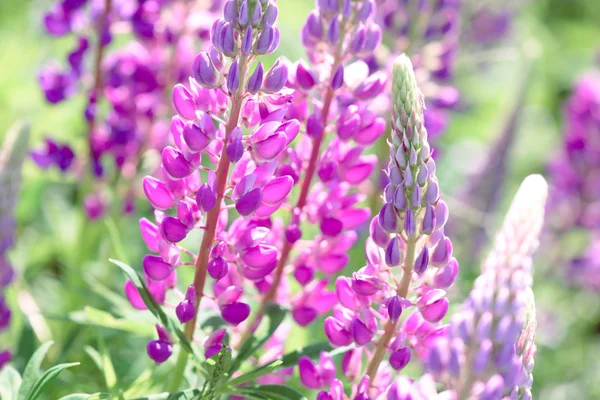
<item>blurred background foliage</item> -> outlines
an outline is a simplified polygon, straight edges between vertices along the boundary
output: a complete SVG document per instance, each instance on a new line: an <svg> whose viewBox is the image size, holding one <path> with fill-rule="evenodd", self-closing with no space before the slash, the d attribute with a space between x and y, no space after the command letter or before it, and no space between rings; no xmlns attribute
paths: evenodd
<svg viewBox="0 0 600 400"><path fill-rule="evenodd" d="M11 255L21 277L9 291L9 301L16 309L10 335L1 337L16 349L16 367L20 370L39 343L51 339L56 342L49 355L48 363L80 361L82 365L65 371L44 398L54 399L71 392L129 388L145 369L153 370L150 381L157 384L168 377L168 366L154 367L143 350L148 337L153 335L151 316L134 312L122 296L123 274L106 260L110 257L122 259L137 269L145 248L138 231L137 216L108 218L91 224L83 215L76 183L64 180L57 171L41 172L29 161L25 163L23 188L18 208L18 242ZM525 99L517 114L516 140L508 156L508 167L498 211L484 219L484 234L494 232L521 180L530 173L545 173L545 165L561 144L562 106L579 74L598 66L600 50L600 2L596 0L535 0L528 2L514 18L511 33L493 48L465 43L461 49L457 81L462 96L460 110L456 112L440 146L439 180L451 206L451 223L457 226L469 225L475 212L458 200L473 175L490 156L488 150L509 119L509 113L524 84ZM582 237L575 234L565 239L558 249L543 242L536 261L535 293L538 310L538 351L534 373L534 398L547 400L600 398L600 303L598 293L588 293L569 287L565 278L564 256L585 246ZM41 15L50 6L49 0L0 0L0 138L17 118L32 123L32 145L39 144L46 134L84 147L85 133L81 114L84 104L79 96L55 106L46 105L37 83L37 70L48 59L67 52L75 38L51 39L42 32ZM304 55L298 40L300 29L313 3L309 0L279 0L282 43L278 52L293 60ZM479 270L480 261L455 239L462 271L453 294L454 306L463 300ZM321 323L314 323L311 331L293 330L290 348L324 336ZM94 348L111 359L117 382L107 382L106 363L102 374L94 362ZM363 264L363 248L353 249L351 266L358 270ZM138 217L150 211L143 201L138 202Z"/></svg>

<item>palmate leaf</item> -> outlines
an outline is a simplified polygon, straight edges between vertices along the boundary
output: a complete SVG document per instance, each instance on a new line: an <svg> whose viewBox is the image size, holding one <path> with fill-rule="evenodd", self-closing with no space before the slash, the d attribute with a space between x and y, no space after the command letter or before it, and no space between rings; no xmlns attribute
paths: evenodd
<svg viewBox="0 0 600 400"><path fill-rule="evenodd" d="M200 365L200 360L194 352L190 343L190 342L178 326L166 315L162 309L156 302L150 293L142 277L130 266L118 260L110 259L108 260L122 269L138 290L148 310L160 321L163 326L177 337L184 350L193 357L197 365Z"/></svg>
<svg viewBox="0 0 600 400"><path fill-rule="evenodd" d="M231 365L229 371L230 376L239 369L243 362L244 361L256 353L263 345L274 333L283 321L288 311L287 309L271 302L266 308L265 313L265 319L267 319L269 324L267 332L259 338L257 337L256 333L252 335L250 339L248 339L240 349L237 355Z"/></svg>

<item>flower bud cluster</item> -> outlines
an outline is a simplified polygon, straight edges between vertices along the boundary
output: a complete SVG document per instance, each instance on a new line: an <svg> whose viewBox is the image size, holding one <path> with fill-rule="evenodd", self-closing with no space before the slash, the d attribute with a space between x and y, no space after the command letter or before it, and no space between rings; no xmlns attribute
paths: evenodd
<svg viewBox="0 0 600 400"><path fill-rule="evenodd" d="M9 327L12 313L8 306L5 291L14 279L15 272L8 259L8 250L14 245L15 225L14 208L16 204L21 181L21 166L26 155L29 133L28 128L22 128L15 125L8 133L0 150L0 195L0 335ZM12 359L10 350L0 348L0 368Z"/></svg>
<svg viewBox="0 0 600 400"><path fill-rule="evenodd" d="M88 152L77 157L89 164L92 177L101 182L112 178L105 175L115 173L123 177L124 184L136 178L139 161L148 151L162 149L168 141L168 124L165 119L171 109L164 95L166 88L188 77L196 37L207 38L211 27L194 21L205 21L210 14L203 1L194 5L183 2L166 2L146 1L129 7L112 0L101 1L97 4L84 0L59 0L44 17L45 28L50 35L59 37L71 34L77 38L76 48L68 55L68 67L63 70L56 61L43 67L39 73L40 85L49 103L54 104L64 101L80 92L88 99L83 115L88 127ZM68 145L60 146L48 140L45 147L33 158L43 169L55 164L65 173L72 165L73 154ZM102 215L106 209L109 187L95 184L95 189L83 202L89 218L94 219ZM123 189L123 213L133 210L133 190L128 187ZM120 48L112 48L113 36L128 43ZM108 165L108 158L112 159L114 167ZM93 70L84 67L89 64Z"/></svg>
<svg viewBox="0 0 600 400"><path fill-rule="evenodd" d="M326 334L333 346L345 346L353 343L356 348L345 354L343 372L346 379L361 380L353 389L359 393L365 385L364 396L380 395L391 383L392 370L402 370L415 353L420 359L426 355L429 343L445 331L439 324L446 314L449 304L444 291L453 284L458 272L458 263L452 256L452 243L444 234L444 226L448 217L448 208L441 198L435 172L435 165L427 139L427 131L423 123L424 101L416 80L410 60L404 55L395 60L392 84L392 134L390 146L390 160L386 172L391 181L384 191L384 203L378 215L371 222L366 251L368 264L349 277L339 277L336 282L336 293L339 303L334 309L333 316L327 318L324 326ZM365 372L360 368L363 358L368 361ZM401 321L401 316L408 313L408 317Z"/></svg>
<svg viewBox="0 0 600 400"><path fill-rule="evenodd" d="M507 398L530 399L531 377L535 347L533 343L535 332L535 313L531 291L533 266L532 255L536 248L544 217L544 209L548 186L540 175L532 175L525 180L514 199L501 230L496 237L493 249L483 266L482 273L476 280L473 288L461 312L453 316L448 333L438 338L428 354L426 370L459 394L460 398L470 395L476 398L496 399Z"/></svg>

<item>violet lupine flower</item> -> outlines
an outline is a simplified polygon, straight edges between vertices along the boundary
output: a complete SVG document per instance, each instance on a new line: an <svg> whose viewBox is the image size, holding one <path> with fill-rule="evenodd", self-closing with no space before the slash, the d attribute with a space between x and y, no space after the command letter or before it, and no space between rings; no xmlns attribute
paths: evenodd
<svg viewBox="0 0 600 400"><path fill-rule="evenodd" d="M40 71L40 84L48 101L55 104L82 91L88 99L83 116L88 125L88 154L77 157L89 162L92 178L101 182L93 186L97 189L86 197L84 208L89 218L93 220L103 215L107 206L104 179L106 165L110 157L125 184L137 178L139 161L149 152L162 150L168 142L168 123L165 117L170 114L170 106L164 96L166 88L187 79L195 52L193 43L198 37L206 41L209 37L211 15L206 2L140 2L132 7L129 3L110 1L93 2L60 0L49 11L44 20L47 31L54 36L72 34L78 38L77 46L67 57L67 65L64 70L52 63ZM131 39L129 44L115 51L108 49L114 34ZM124 191L122 211L126 213L133 211L133 194L129 186ZM35 161L44 166L49 157L38 157ZM84 68L84 61L94 66L93 72ZM103 109L108 109L106 115L97 115ZM101 107L101 102L108 102L108 108ZM117 23L120 29L112 29Z"/></svg>
<svg viewBox="0 0 600 400"><path fill-rule="evenodd" d="M29 134L28 127L15 125L8 133L0 150L0 195L0 334L9 327L11 316L11 311L8 306L4 293L14 278L15 272L8 259L8 250L13 246L16 222L14 215L14 211L21 182L21 168L27 149ZM0 348L0 368L12 359L10 350Z"/></svg>
<svg viewBox="0 0 600 400"><path fill-rule="evenodd" d="M411 2L395 0L381 0L378 10L378 14L384 33L384 43L387 43L391 52L397 54L406 53L412 60L419 85L428 101L428 107L425 113L425 123L430 139L434 144L436 138L444 132L449 122L449 111L456 105L459 99L458 90L452 86L460 37L460 20L461 6L459 0L445 1L424 0L415 5ZM388 63L383 60L383 66Z"/></svg>
<svg viewBox="0 0 600 400"><path fill-rule="evenodd" d="M448 217L448 207L441 198L435 172L435 165L427 138L427 130L423 124L424 98L418 87L411 62L405 54L394 61L392 85L392 132L389 163L386 171L390 182L383 192L384 203L378 216L372 220L366 249L368 264L350 277L339 277L336 283L336 291L339 302L332 315L326 319L324 329L332 345L343 346L354 343L356 347L351 356L361 360L365 354L368 362L363 373L357 361L347 363L343 374L362 380L353 390L353 397L364 391L364 398L373 398L391 384L391 369L402 370L414 355L423 358L427 355L429 343L444 332L444 327L439 325L449 308L445 290L453 284L458 272L458 264L452 256L452 243L444 234L444 226ZM411 313L401 324L400 316L407 313ZM389 362L381 364L385 357Z"/></svg>
<svg viewBox="0 0 600 400"><path fill-rule="evenodd" d="M292 276L302 285L302 291L291 296L292 316L299 325L306 326L331 309L336 301L334 293L328 287L328 278L342 270L349 263L347 252L359 238L355 230L369 220L369 209L358 207L365 197L358 188L368 180L377 162L376 156L363 153L379 138L385 129L385 120L376 115L370 102L385 89L387 78L382 72L371 74L361 58L373 52L379 45L382 31L374 22L375 4L373 0L345 1L318 1L302 29L302 41L310 58L293 64L286 83L293 98L285 117L298 119L304 130L297 145L281 153L281 163L276 174L292 178L289 182L300 186L298 198L288 204L293 211L283 235L281 250L275 270L260 283L260 292L264 293L256 319L260 318L267 304L272 300L291 303L287 295L288 276ZM301 240L307 223L317 227L319 234L309 240ZM248 324L242 338L247 337L256 325L256 320Z"/></svg>
<svg viewBox="0 0 600 400"><path fill-rule="evenodd" d="M532 175L525 179L515 197L501 229L496 237L493 248L485 263L461 312L454 316L446 334L437 338L429 353L426 363L426 370L457 393L457 398L500 399L530 399L531 375L535 350L533 343L535 328L531 287L533 266L532 255L538 245L538 239L544 218L544 209L547 193L547 184L540 175Z"/></svg>
<svg viewBox="0 0 600 400"><path fill-rule="evenodd" d="M558 230L566 230L576 227L595 230L600 229L600 117L597 111L600 107L600 72L595 71L580 78L576 84L573 93L567 102L564 111L566 124L564 131L563 148L560 154L549 164L549 170L553 187L549 202L549 209L552 213L551 223L561 225L552 228Z"/></svg>
<svg viewBox="0 0 600 400"><path fill-rule="evenodd" d="M223 18L215 20L211 33L212 47L196 56L188 86L177 84L173 90L173 103L178 115L173 117L171 125L174 146L166 146L162 152L162 164L158 175L144 177L143 187L149 201L155 209L155 224L146 219L139 220L142 236L152 253L144 257L142 264L148 282L159 287L153 295L164 301L166 289L174 287L178 267L194 266L196 271L194 282L175 309L181 323L186 323L185 332L189 339L193 337L200 303L206 292L207 273L213 280L214 306L233 330L249 316L250 308L244 295L244 282L255 282L257 286L276 267L278 254L277 245L283 228L267 219L285 200L293 185L293 179L285 174L277 176L278 158L297 135L299 128L298 120L284 119L291 96L282 90L287 80L287 66L280 59L265 73L257 57L274 52L279 43L279 29L275 26L277 10L274 2L239 2L232 0L224 4ZM183 248L182 243L193 229L205 230L198 255ZM205 341L206 356L214 355L220 347L225 331L220 330L212 333ZM124 288L133 306L139 308L138 295L129 281ZM229 224L229 211L235 208L237 218ZM201 166L202 158L207 158L213 166ZM248 102L254 108L248 111Z"/></svg>
<svg viewBox="0 0 600 400"><path fill-rule="evenodd" d="M56 165L62 172L68 171L72 164L75 158L73 150L66 144L61 144L56 142L50 138L45 138L45 147L39 150L30 152L30 155L33 161L41 168L46 169Z"/></svg>

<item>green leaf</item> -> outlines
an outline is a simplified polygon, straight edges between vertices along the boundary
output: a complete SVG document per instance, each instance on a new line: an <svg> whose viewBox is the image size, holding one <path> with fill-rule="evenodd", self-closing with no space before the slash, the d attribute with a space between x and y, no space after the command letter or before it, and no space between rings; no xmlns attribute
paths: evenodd
<svg viewBox="0 0 600 400"><path fill-rule="evenodd" d="M199 364L200 360L194 352L188 339L174 322L166 315L162 309L156 302L153 297L149 292L147 287L144 281L140 275L128 265L120 261L112 259L109 259L110 262L121 268L137 288L145 304L152 314L155 315L166 329L177 336L181 345L187 353L192 355L197 364Z"/></svg>
<svg viewBox="0 0 600 400"><path fill-rule="evenodd" d="M240 375L228 382L228 385L232 386L236 386L242 383L254 380L259 377L273 372L280 368L282 364L282 360L275 360L267 364L259 367L247 373Z"/></svg>
<svg viewBox="0 0 600 400"><path fill-rule="evenodd" d="M320 342L308 346L302 347L292 352L285 354L281 359L282 363L279 368L285 368L297 365L299 358L303 356L313 359L319 356L322 351L331 351L331 345L327 342Z"/></svg>
<svg viewBox="0 0 600 400"><path fill-rule="evenodd" d="M26 399L29 400L36 400L42 393L42 391L46 385L50 383L59 376L62 371L68 368L75 366L80 365L79 361L74 363L70 363L60 364L52 367L47 370L42 375L33 386L31 390Z"/></svg>
<svg viewBox="0 0 600 400"><path fill-rule="evenodd" d="M171 394L167 392L163 393L146 396L133 399L134 400L197 400L201 399L202 391L199 389L188 389L183 391Z"/></svg>
<svg viewBox="0 0 600 400"><path fill-rule="evenodd" d="M103 340L101 336L98 338L100 351L97 350L90 346L85 346L84 349L92 359L99 370L104 376L107 389L112 392L116 385L117 381L116 374L108 353L105 348Z"/></svg>
<svg viewBox="0 0 600 400"><path fill-rule="evenodd" d="M41 345L32 356L28 362L23 373L22 383L19 390L17 397L18 400L26 400L41 373L41 365L46 355L53 343L54 342L50 341Z"/></svg>
<svg viewBox="0 0 600 400"><path fill-rule="evenodd" d="M8 366L4 366L0 372L0 400L12 400L16 398L20 387L22 379L18 371L14 369L11 365L6 365Z"/></svg>
<svg viewBox="0 0 600 400"><path fill-rule="evenodd" d="M301 393L291 387L278 385L262 385L256 386L238 388L232 393L241 394L245 396L252 396L257 399L276 400L307 400L307 398Z"/></svg>
<svg viewBox="0 0 600 400"><path fill-rule="evenodd" d="M243 362L254 354L258 350L262 347L265 342L271 337L283 321L286 315L288 310L274 303L270 303L266 308L265 312L265 316L269 323L267 331L259 340L255 334L248 340L244 344L240 349L236 357L232 363L229 372L230 376L239 369Z"/></svg>

